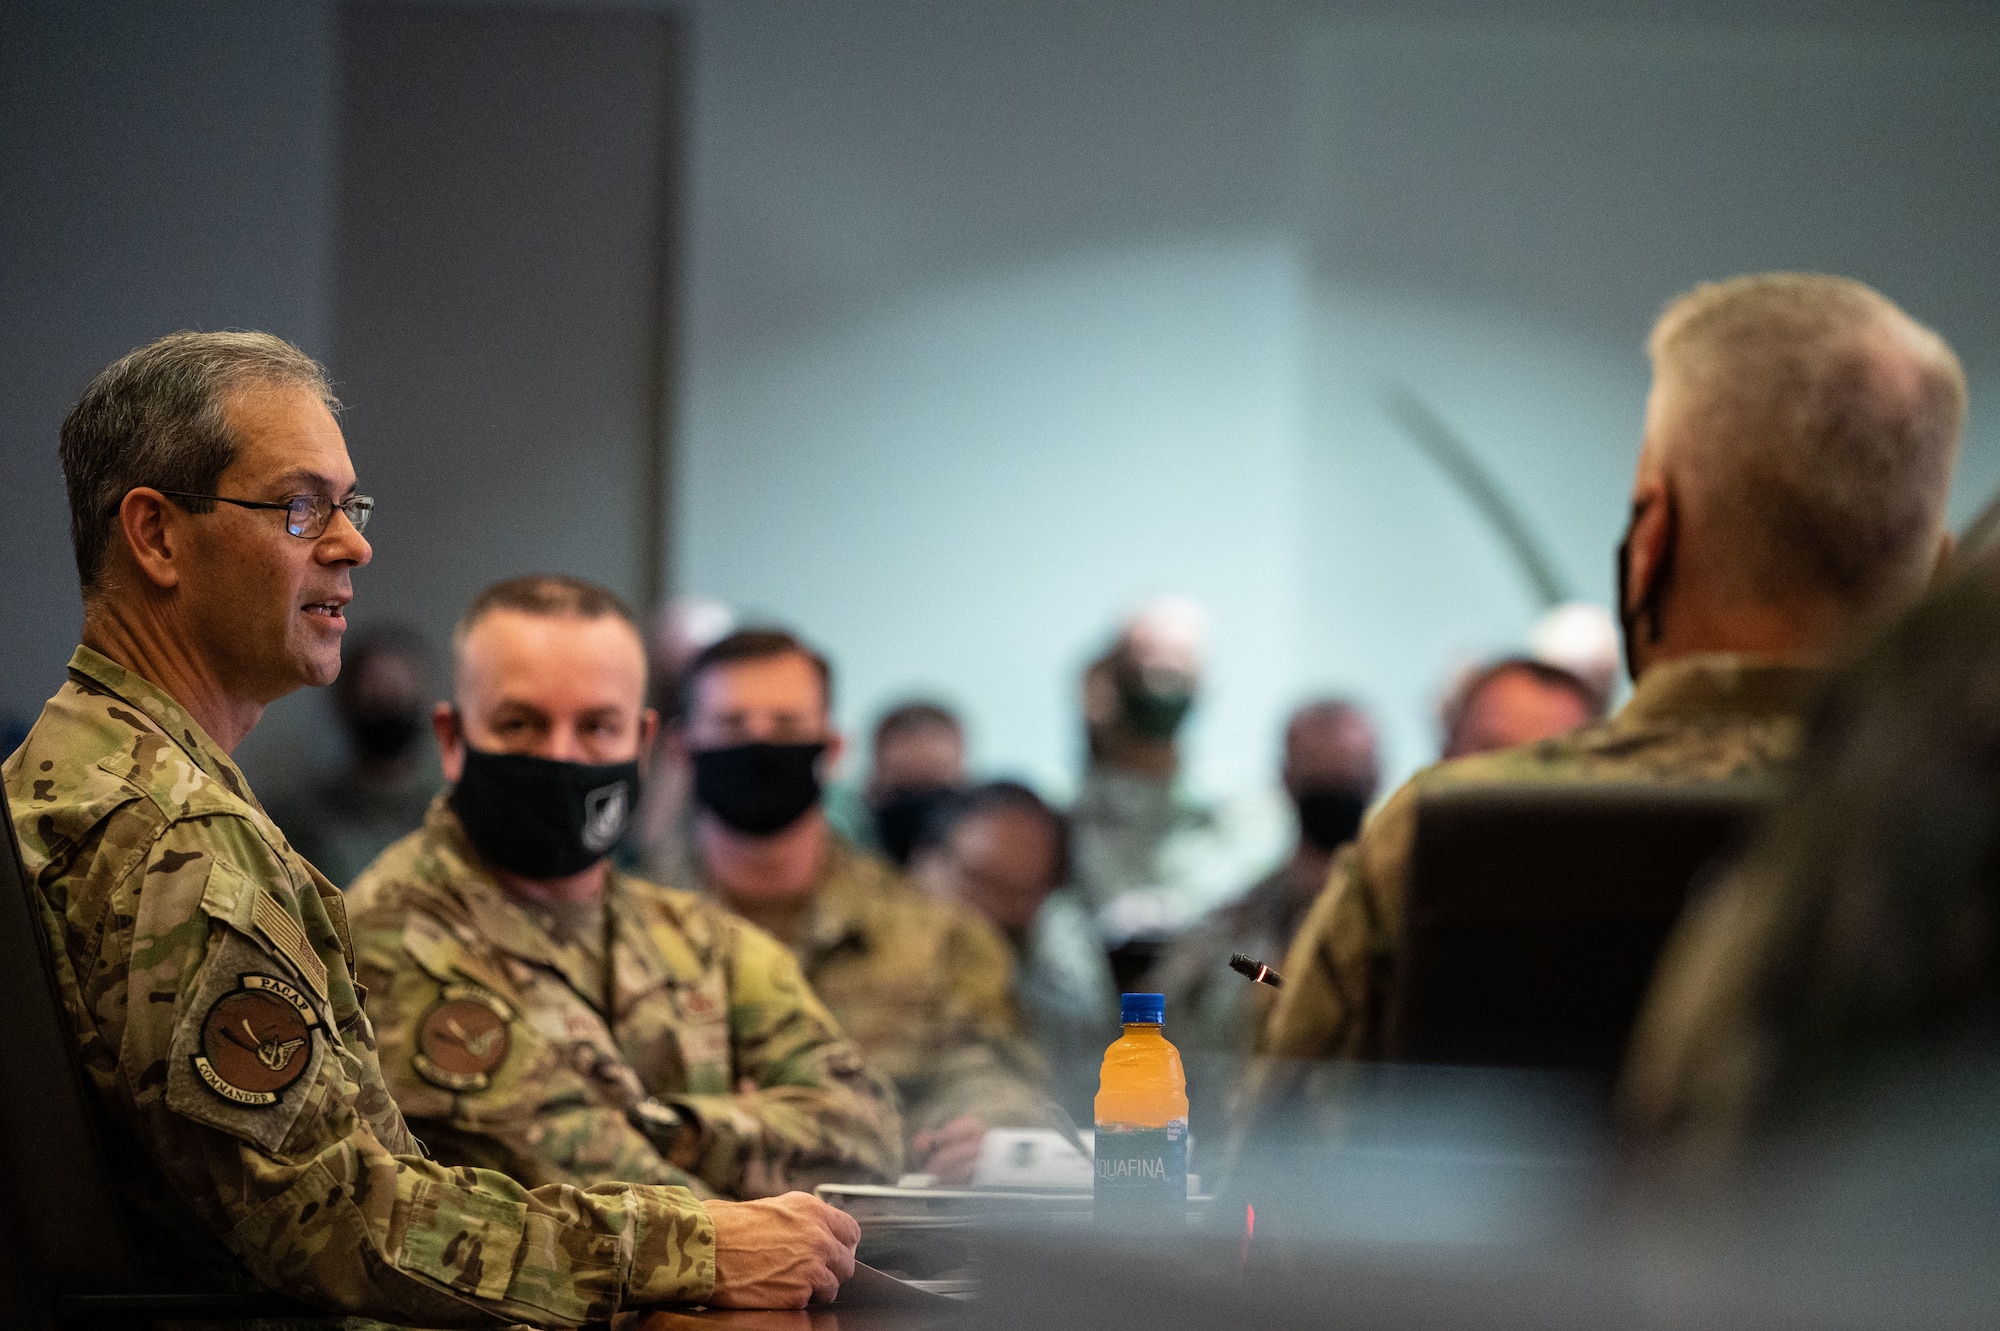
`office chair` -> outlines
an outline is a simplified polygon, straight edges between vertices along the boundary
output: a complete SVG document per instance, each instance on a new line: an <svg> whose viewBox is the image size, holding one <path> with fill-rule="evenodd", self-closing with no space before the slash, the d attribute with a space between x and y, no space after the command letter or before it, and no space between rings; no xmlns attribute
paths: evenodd
<svg viewBox="0 0 2000 1331"><path fill-rule="evenodd" d="M1419 796L1412 872L1385 1042L1390 1061L1563 1069L1587 1074L1608 1086L1615 1076L1660 950L1696 881L1731 854L1758 817L1767 796L1761 784L1587 785L1478 785L1427 792Z"/></svg>

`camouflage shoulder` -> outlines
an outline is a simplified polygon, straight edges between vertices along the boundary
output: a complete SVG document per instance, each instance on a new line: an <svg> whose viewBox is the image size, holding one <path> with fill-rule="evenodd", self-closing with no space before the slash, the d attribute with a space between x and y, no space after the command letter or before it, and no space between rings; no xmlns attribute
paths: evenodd
<svg viewBox="0 0 2000 1331"><path fill-rule="evenodd" d="M1597 751L1616 738L1608 723L1601 722L1570 733L1503 750L1443 761L1419 771L1408 784L1418 790L1510 782L1560 781L1586 779L1592 775Z"/></svg>
<svg viewBox="0 0 2000 1331"><path fill-rule="evenodd" d="M423 887L436 871L426 851L424 830L419 829L388 845L356 878L345 893L350 924L358 937L364 930L376 931L399 923L414 897L421 896Z"/></svg>
<svg viewBox="0 0 2000 1331"><path fill-rule="evenodd" d="M649 921L664 916L672 921L698 949L706 951L724 945L736 933L757 927L728 910L706 894L663 884L635 873L619 873L619 888Z"/></svg>

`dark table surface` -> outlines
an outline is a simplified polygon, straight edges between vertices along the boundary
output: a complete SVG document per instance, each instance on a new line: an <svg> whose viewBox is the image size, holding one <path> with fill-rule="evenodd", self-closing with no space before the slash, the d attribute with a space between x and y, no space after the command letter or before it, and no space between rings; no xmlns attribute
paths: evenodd
<svg viewBox="0 0 2000 1331"><path fill-rule="evenodd" d="M660 1310L647 1313L637 1318L631 1331L925 1331L948 1326L956 1320L956 1309L947 1306L934 1309L827 1306L805 1310L761 1311L710 1309L684 1312Z"/></svg>

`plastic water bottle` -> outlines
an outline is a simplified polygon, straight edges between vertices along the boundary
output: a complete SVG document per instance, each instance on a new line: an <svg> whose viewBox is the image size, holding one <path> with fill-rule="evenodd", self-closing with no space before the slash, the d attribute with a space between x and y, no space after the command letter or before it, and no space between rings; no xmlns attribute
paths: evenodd
<svg viewBox="0 0 2000 1331"><path fill-rule="evenodd" d="M1186 1223L1188 1107L1184 1069L1177 1049L1163 1037L1164 999L1160 993L1129 993L1121 996L1123 1035L1106 1050L1094 1105L1095 1132L1094 1215L1097 1224L1127 1229L1170 1227Z"/></svg>

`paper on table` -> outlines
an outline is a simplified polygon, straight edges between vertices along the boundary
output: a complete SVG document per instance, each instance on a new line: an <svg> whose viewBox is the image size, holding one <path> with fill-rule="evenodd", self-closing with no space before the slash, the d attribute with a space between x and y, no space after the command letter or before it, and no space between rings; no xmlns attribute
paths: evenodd
<svg viewBox="0 0 2000 1331"><path fill-rule="evenodd" d="M858 1307L951 1307L957 1302L948 1296L923 1289L857 1260L853 1277L843 1283L832 1306L837 1308Z"/></svg>

